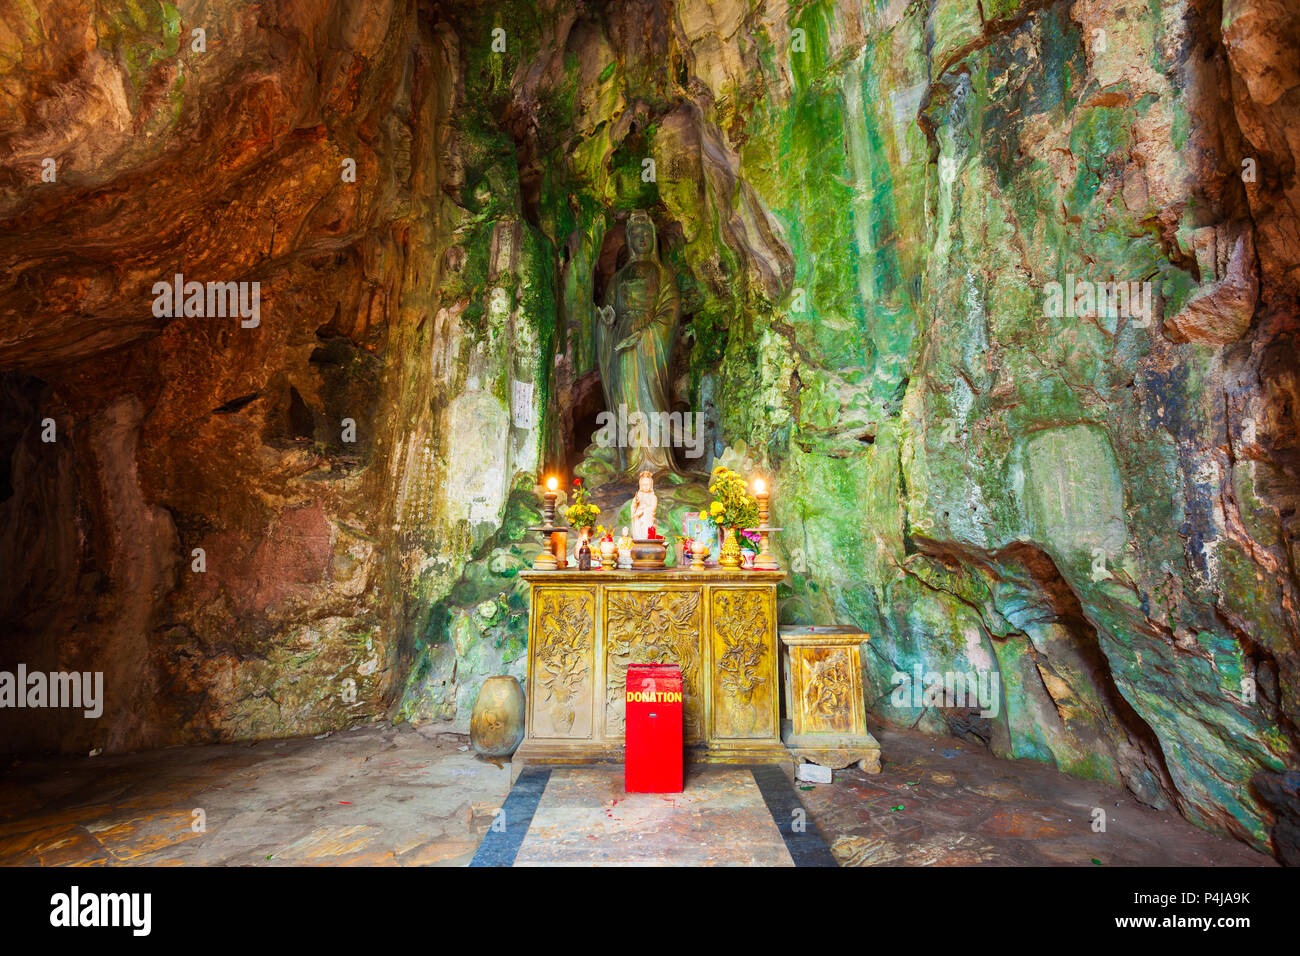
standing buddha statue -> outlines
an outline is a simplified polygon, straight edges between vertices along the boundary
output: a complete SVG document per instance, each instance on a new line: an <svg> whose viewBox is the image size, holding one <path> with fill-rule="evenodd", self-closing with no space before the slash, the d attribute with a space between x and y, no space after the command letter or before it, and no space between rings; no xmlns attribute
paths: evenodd
<svg viewBox="0 0 1300 956"><path fill-rule="evenodd" d="M659 261L655 226L645 210L632 211L626 226L629 261L612 276L612 308L602 308L596 332L601 377L607 408L617 416L621 405L629 423L626 446L619 449L620 467L628 477L646 471L656 474L673 469L669 447L673 438L649 428L650 416L666 423L670 405L669 365L680 314L680 300L673 272Z"/></svg>

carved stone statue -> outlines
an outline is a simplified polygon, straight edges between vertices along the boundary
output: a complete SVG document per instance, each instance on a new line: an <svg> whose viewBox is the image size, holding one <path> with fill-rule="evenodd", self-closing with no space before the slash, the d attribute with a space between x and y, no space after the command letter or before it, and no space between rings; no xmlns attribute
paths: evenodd
<svg viewBox="0 0 1300 956"><path fill-rule="evenodd" d="M629 571L632 567L632 551L634 542L629 529L626 525L618 542L618 549L617 568Z"/></svg>
<svg viewBox="0 0 1300 956"><path fill-rule="evenodd" d="M619 443L619 460L623 473L630 476L647 470L655 474L673 469L669 448L673 439L667 428L670 405L669 363L680 314L680 300L673 273L659 261L655 228L647 212L638 209L630 214L626 227L629 261L615 273L611 285L610 304L599 309L596 335L601 377L608 410L621 421L620 405L624 410L629 427Z"/></svg>
<svg viewBox="0 0 1300 956"><path fill-rule="evenodd" d="M654 492L653 487L652 474L648 471L642 471L639 477L639 489L633 500L632 509L632 530L634 539L645 540L650 527L655 526L655 516L657 508L657 497Z"/></svg>

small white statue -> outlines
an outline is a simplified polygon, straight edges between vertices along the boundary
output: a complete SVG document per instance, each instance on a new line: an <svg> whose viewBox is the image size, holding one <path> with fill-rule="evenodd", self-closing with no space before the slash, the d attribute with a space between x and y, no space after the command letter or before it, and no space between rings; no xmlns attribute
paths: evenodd
<svg viewBox="0 0 1300 956"><path fill-rule="evenodd" d="M655 527L655 517L657 506L657 497L654 492L651 471L642 471L639 476L639 490L634 499L632 507L632 528L633 538L639 540L646 540L650 527Z"/></svg>
<svg viewBox="0 0 1300 956"><path fill-rule="evenodd" d="M626 525L618 542L618 550L617 565L618 569L629 570L632 568L632 549L634 542Z"/></svg>

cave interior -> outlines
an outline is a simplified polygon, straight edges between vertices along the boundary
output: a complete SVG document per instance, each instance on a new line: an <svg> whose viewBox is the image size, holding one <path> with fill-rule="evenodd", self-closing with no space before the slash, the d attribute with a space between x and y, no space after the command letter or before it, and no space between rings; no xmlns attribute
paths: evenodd
<svg viewBox="0 0 1300 956"><path fill-rule="evenodd" d="M306 738L380 724L465 734L483 681L527 669L530 568L539 551L543 478L582 479L609 522L625 524L635 484L597 434L613 408L599 325L630 260L628 222L644 211L675 303L673 338L661 368L670 410L698 423L698 457L674 446L660 496L665 515L698 508L714 466L768 476L784 578L777 591L781 624L846 623L872 635L861 656L865 709L878 725L1123 790L1138 804L1291 864L1300 861L1300 51L1300 7L1268 0L862 2L737 0L204 0L35 0L0 10L0 464L0 676L0 755L98 759L171 747ZM896 693L899 674L997 673L999 708L920 706ZM99 709L15 705L23 673L100 674Z"/></svg>

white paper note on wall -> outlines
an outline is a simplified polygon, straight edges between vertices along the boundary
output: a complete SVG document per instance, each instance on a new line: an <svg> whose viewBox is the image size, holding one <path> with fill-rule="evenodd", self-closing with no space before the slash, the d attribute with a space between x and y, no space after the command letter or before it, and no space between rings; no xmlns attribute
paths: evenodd
<svg viewBox="0 0 1300 956"><path fill-rule="evenodd" d="M515 427L526 429L531 428L533 423L532 408L534 385L516 380L513 384L512 405L512 416Z"/></svg>
<svg viewBox="0 0 1300 956"><path fill-rule="evenodd" d="M497 517L495 506L485 497L474 497L469 504L469 520L471 527L476 526L481 523L494 523Z"/></svg>

